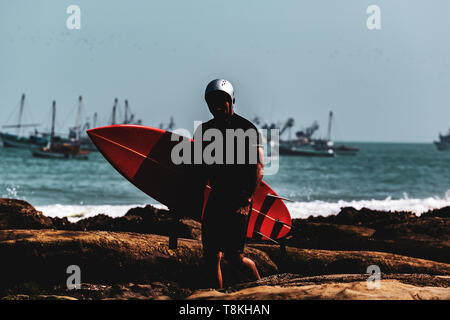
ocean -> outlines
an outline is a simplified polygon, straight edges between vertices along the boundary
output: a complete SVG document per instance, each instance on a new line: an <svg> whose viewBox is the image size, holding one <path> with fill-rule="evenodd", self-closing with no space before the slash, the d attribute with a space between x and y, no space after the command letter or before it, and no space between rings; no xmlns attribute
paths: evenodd
<svg viewBox="0 0 450 320"><path fill-rule="evenodd" d="M356 156L337 156L333 158L316 158L281 156L278 174L263 177L267 183L281 196L291 199L287 204L293 218L301 218L321 215L325 216L338 213L341 207L352 206L358 209L365 207L373 209L397 211L405 210L420 214L429 210L450 205L450 152L440 152L431 144L371 143L350 143L361 149ZM34 158L28 149L0 148L0 197L24 199L48 216L68 217L72 221L102 213L112 216L120 216L125 214L129 208L151 204L163 207L128 182L97 152L91 153L89 160L59 160Z"/></svg>

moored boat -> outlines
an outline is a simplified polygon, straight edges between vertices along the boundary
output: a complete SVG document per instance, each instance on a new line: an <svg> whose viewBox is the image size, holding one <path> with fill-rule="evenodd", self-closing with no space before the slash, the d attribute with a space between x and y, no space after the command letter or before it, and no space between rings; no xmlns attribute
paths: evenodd
<svg viewBox="0 0 450 320"><path fill-rule="evenodd" d="M48 140L42 137L36 135L32 135L28 137L16 135L4 132L0 132L0 137L4 147L17 148L36 148L40 146L45 146L48 142Z"/></svg>
<svg viewBox="0 0 450 320"><path fill-rule="evenodd" d="M282 155L304 156L309 157L334 157L334 152L331 148L327 149L316 149L312 147L309 145L298 145L280 144L279 147L279 154Z"/></svg>
<svg viewBox="0 0 450 320"><path fill-rule="evenodd" d="M434 143L439 151L450 151L450 128L449 131L446 135L439 134L439 141L434 141Z"/></svg>
<svg viewBox="0 0 450 320"><path fill-rule="evenodd" d="M6 132L0 132L0 138L4 147L19 148L31 148L35 147L44 146L47 144L48 140L43 136L38 134L36 130L34 134L30 134L28 137L21 135L21 129L27 127L36 127L40 124L22 124L22 119L24 111L25 99L25 94L22 94L20 103L18 123L11 125L3 125L2 128L7 129L16 129L18 130L17 134L14 134Z"/></svg>
<svg viewBox="0 0 450 320"><path fill-rule="evenodd" d="M359 150L359 148L355 147L351 147L343 145L338 145L340 146L335 146L333 147L333 151L338 155L356 155Z"/></svg>
<svg viewBox="0 0 450 320"><path fill-rule="evenodd" d="M87 160L89 156L90 152L81 148L81 144L79 140L67 142L62 141L55 136L55 125L56 103L57 102L53 101L52 108L52 127L50 136L50 140L47 146L38 148L30 149L33 156L42 158L61 159L74 159Z"/></svg>
<svg viewBox="0 0 450 320"><path fill-rule="evenodd" d="M90 152L87 150L81 150L80 145L76 145L68 143L62 143L60 144L55 144L50 147L48 146L40 148L32 149L31 151L33 156L42 158L65 159L72 159L87 160L89 156Z"/></svg>

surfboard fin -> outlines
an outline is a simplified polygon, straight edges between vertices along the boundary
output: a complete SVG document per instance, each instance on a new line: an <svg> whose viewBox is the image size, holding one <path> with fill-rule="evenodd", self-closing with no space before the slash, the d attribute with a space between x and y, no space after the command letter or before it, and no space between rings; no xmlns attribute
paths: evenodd
<svg viewBox="0 0 450 320"><path fill-rule="evenodd" d="M259 235L264 239L264 238L267 239L268 239L276 244L279 244L278 241L275 240L270 237L265 235L258 231L255 231L253 232Z"/></svg>
<svg viewBox="0 0 450 320"><path fill-rule="evenodd" d="M287 257L286 246L285 242L282 240L279 241L279 242L275 240L270 237L264 235L258 231L255 231L253 232L259 235L263 238L269 239L271 241L280 246L280 255L283 260Z"/></svg>
<svg viewBox="0 0 450 320"><path fill-rule="evenodd" d="M295 202L293 200L278 196L278 195L267 194L266 196L269 197L275 198L291 202Z"/></svg>

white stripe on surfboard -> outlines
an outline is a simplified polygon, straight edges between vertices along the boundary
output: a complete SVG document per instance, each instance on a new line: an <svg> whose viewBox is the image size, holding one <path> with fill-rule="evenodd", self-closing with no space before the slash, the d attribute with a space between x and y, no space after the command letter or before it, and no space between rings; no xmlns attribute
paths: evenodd
<svg viewBox="0 0 450 320"><path fill-rule="evenodd" d="M265 216L267 218L268 218L273 221L276 222L283 224L283 226L289 229L291 229L291 226L283 222L272 217L266 214L265 214L254 208L251 209L258 213L259 214Z"/></svg>

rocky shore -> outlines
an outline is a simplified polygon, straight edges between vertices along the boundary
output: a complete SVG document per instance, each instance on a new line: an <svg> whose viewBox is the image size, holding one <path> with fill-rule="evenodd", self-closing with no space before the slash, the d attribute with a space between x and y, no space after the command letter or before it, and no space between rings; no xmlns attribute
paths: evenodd
<svg viewBox="0 0 450 320"><path fill-rule="evenodd" d="M131 209L123 217L115 218L102 214L73 223L66 218L48 218L27 202L13 199L0 199L0 254L3 259L0 268L0 299L248 299L450 299L450 207L424 213L420 217L408 212L385 212L366 209L342 208L340 213L334 216L294 219L291 232L281 247L267 242L249 241L245 253L255 261L263 278L257 282L250 282L246 276L230 268L225 259L223 267L225 290L212 290L203 282L202 271L200 223L189 218L173 219L171 212L149 206ZM66 283L68 277L67 268L74 265L81 269L81 288L69 290ZM368 287L367 267L376 265L381 271L380 289ZM170 249L168 235L179 236L178 247Z"/></svg>

